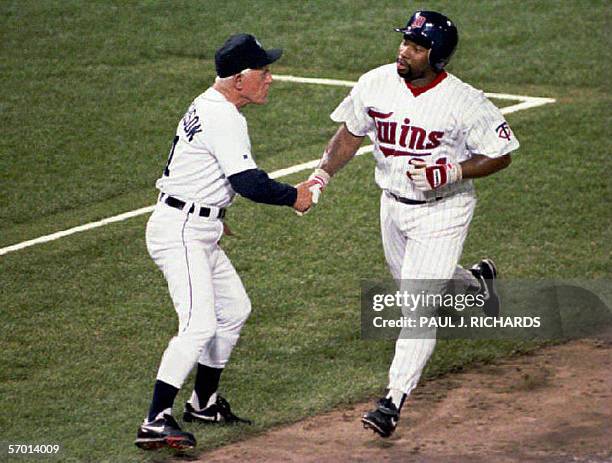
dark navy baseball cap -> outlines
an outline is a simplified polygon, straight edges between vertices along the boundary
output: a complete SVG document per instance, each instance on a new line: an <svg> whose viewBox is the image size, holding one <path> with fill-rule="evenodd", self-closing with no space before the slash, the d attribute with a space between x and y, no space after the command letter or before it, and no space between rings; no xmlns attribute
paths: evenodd
<svg viewBox="0 0 612 463"><path fill-rule="evenodd" d="M217 50L215 54L215 64L217 75L222 78L231 76L240 72L246 69L256 69L261 68L274 62L281 57L283 49L273 49L265 50L257 39L253 35L241 33L230 36L222 47Z"/></svg>

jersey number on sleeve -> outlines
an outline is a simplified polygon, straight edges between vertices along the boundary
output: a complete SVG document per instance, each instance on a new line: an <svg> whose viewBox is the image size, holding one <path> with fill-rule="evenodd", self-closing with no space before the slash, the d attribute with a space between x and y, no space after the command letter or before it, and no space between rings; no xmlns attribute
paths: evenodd
<svg viewBox="0 0 612 463"><path fill-rule="evenodd" d="M178 135L174 137L172 144L171 150L170 150L168 158L167 163L164 170L164 176L169 176L170 170L169 172L169 167L173 157L176 146L179 140L179 136Z"/></svg>

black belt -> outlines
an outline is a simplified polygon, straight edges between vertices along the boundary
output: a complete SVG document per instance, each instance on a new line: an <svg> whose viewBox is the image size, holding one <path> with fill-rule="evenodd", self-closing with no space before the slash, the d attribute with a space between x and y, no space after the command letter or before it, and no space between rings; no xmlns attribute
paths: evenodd
<svg viewBox="0 0 612 463"><path fill-rule="evenodd" d="M426 204L432 202L439 201L445 198L441 197L437 197L434 199L430 201L421 200L417 200L401 197L387 191L386 193L399 202L410 205L419 205Z"/></svg>
<svg viewBox="0 0 612 463"><path fill-rule="evenodd" d="M183 201L178 199L171 196L167 196L165 193L161 193L160 200L169 206L178 209L183 210L186 204L187 203ZM210 217L212 210L207 207L200 207L199 210L198 215L202 217ZM220 219L224 218L226 214L226 208L219 208L219 210L217 218ZM193 213L195 210L195 206L193 203L187 213Z"/></svg>

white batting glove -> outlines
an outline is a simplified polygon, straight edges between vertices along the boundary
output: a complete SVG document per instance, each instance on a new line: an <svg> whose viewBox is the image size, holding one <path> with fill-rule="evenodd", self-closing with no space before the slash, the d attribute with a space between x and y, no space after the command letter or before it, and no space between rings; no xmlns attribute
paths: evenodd
<svg viewBox="0 0 612 463"><path fill-rule="evenodd" d="M462 171L461 167L458 163L438 164L427 166L425 162L417 160L412 162L407 172L407 176L412 180L416 188L423 191L431 191L457 182L462 179Z"/></svg>
<svg viewBox="0 0 612 463"><path fill-rule="evenodd" d="M314 192L313 188L317 187L318 191L317 196L317 201L315 201L313 197L313 202L318 202L318 198L325 187L326 187L330 180L330 175L324 170L317 167L309 177L308 180L313 180L319 185L314 185L310 188L314 196Z"/></svg>
<svg viewBox="0 0 612 463"><path fill-rule="evenodd" d="M311 191L312 195L312 202L313 204L317 204L319 200L319 198L322 192L322 187L318 184L312 186L308 189Z"/></svg>
<svg viewBox="0 0 612 463"><path fill-rule="evenodd" d="M319 200L320 196L325 188L329 182L331 177L326 171L320 168L316 168L307 180L317 182L309 188L312 193L312 200L313 204L317 204Z"/></svg>

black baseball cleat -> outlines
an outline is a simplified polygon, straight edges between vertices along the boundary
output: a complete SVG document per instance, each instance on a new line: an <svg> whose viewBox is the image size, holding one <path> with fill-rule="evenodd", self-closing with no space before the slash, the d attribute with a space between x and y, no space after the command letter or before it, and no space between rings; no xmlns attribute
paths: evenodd
<svg viewBox="0 0 612 463"><path fill-rule="evenodd" d="M472 267L469 271L479 280L481 287L480 292L484 295L485 303L484 301L483 311L487 317L498 317L500 314L500 299L496 290L495 280L497 279L497 271L495 263L490 259L483 259Z"/></svg>
<svg viewBox="0 0 612 463"><path fill-rule="evenodd" d="M371 429L382 437L386 438L391 436L395 430L399 419L399 411L390 398L382 398L377 403L377 408L364 414L361 420L365 429Z"/></svg>
<svg viewBox="0 0 612 463"><path fill-rule="evenodd" d="M190 433L182 431L178 424L172 416L168 414L164 414L163 416L149 423L143 423L138 430L137 437L135 441L135 445L144 450L154 450L167 447L179 450L191 449L195 447L196 443L195 437Z"/></svg>
<svg viewBox="0 0 612 463"><path fill-rule="evenodd" d="M183 416L184 421L189 422L195 422L209 424L233 424L238 423L253 424L250 420L241 418L232 413L231 408L226 399L219 395L218 394L215 403L201 410L196 410L188 401L185 405L185 410Z"/></svg>

